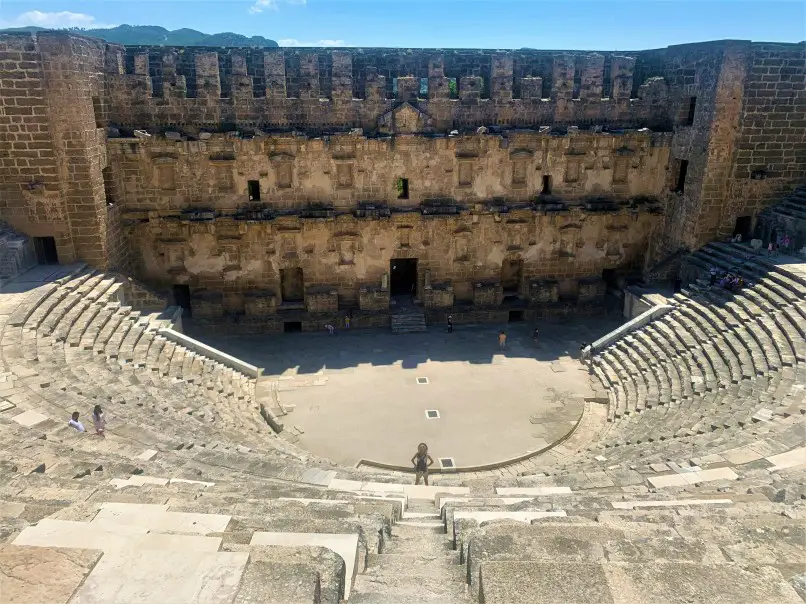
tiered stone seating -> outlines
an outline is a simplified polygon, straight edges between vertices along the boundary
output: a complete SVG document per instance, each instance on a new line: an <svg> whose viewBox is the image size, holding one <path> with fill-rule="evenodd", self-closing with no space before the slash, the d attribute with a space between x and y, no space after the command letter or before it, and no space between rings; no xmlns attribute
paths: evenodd
<svg viewBox="0 0 806 604"><path fill-rule="evenodd" d="M0 318L0 475L0 575L4 595L23 602L164 601L167 592L178 602L356 603L360 604L597 601L800 601L806 485L804 423L803 279L792 266L778 269L774 260L746 259L757 271L747 291L734 295L693 282L673 300L674 311L607 348L593 359L592 369L609 388L610 405L588 404L578 431L548 455L482 475L432 478L439 486L412 486L407 475L364 473L320 461L274 435L254 407L254 380L165 338L159 331L172 323L171 313L138 312L122 303L119 283L112 277L76 265L65 278L18 295L19 304ZM70 411L79 410L91 433L89 413L95 403L104 406L110 425L105 440L66 426ZM733 248L714 245L695 256L707 273L708 259ZM49 568L58 580L42 582L41 568Z"/></svg>
<svg viewBox="0 0 806 604"><path fill-rule="evenodd" d="M806 296L806 271L800 272L797 265L751 255L748 247L728 244L710 244L689 258L688 270L694 280L671 300L674 310L603 350L592 359L594 371L611 391L607 417L614 425L597 447L602 449L702 435L721 430L736 430L794 412L794 406L802 405L806 368L804 364L803 303ZM711 267L742 272L749 284L738 293L709 285L708 275Z"/></svg>

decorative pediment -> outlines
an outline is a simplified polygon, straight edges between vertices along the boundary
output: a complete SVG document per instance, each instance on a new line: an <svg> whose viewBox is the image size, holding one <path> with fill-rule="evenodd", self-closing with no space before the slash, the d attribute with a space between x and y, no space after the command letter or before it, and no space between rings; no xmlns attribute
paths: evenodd
<svg viewBox="0 0 806 604"><path fill-rule="evenodd" d="M282 152L278 152L280 153L275 153L271 154L269 158L272 163L294 162L295 157L288 153Z"/></svg>
<svg viewBox="0 0 806 604"><path fill-rule="evenodd" d="M522 148L513 150L510 154L510 160L527 159L531 159L535 153L531 150Z"/></svg>
<svg viewBox="0 0 806 604"><path fill-rule="evenodd" d="M388 134L411 134L423 132L427 132L431 130L431 118L425 113L421 111L409 103L406 102L381 115L378 119L378 128L380 132Z"/></svg>

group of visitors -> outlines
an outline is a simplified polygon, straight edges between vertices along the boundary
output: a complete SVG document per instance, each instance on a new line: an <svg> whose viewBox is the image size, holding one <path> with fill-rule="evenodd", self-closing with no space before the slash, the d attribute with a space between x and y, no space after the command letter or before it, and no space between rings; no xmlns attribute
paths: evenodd
<svg viewBox="0 0 806 604"><path fill-rule="evenodd" d="M106 420L105 415L100 405L95 405L92 414L93 425L98 436L105 439L105 432ZM74 411L68 421L68 425L73 428L78 432L86 432L85 427L79 419L80 415L78 411Z"/></svg>
<svg viewBox="0 0 806 604"><path fill-rule="evenodd" d="M741 275L728 271L720 271L713 267L710 270L709 284L713 285L717 284L721 287L730 291L738 291L747 285L746 281Z"/></svg>

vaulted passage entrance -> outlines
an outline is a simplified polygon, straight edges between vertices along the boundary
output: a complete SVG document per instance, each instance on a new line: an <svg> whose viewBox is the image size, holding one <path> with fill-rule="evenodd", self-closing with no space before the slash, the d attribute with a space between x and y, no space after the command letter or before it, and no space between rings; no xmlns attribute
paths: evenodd
<svg viewBox="0 0 806 604"><path fill-rule="evenodd" d="M58 264L58 256L56 244L54 237L33 237L37 261L40 264Z"/></svg>
<svg viewBox="0 0 806 604"><path fill-rule="evenodd" d="M417 259L392 259L390 262L390 295L394 296L405 295L416 296L417 276Z"/></svg>
<svg viewBox="0 0 806 604"><path fill-rule="evenodd" d="M280 269L281 288L282 302L302 302L304 299L304 281L302 268Z"/></svg>

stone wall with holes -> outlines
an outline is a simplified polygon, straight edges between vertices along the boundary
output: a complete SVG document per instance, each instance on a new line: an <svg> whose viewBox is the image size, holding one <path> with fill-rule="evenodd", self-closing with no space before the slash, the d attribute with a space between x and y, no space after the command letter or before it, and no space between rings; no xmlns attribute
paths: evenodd
<svg viewBox="0 0 806 604"><path fill-rule="evenodd" d="M624 203L633 198L663 195L672 134L629 131L618 133L571 132L562 134L511 131L500 134L472 134L438 138L416 135L379 139L346 134L315 138L289 135L268 135L247 140L218 134L204 141L172 140L162 137L109 139L108 150L110 167L107 180L117 202L129 210L165 212L186 209L233 210L244 207L250 200L250 182L259 189L260 202L270 211L319 209L352 210L360 203L385 205L400 209L417 207L422 203L448 199L464 204L506 204L530 202L543 192L560 201L578 201L599 196ZM407 179L408 198L401 199L400 179Z"/></svg>
<svg viewBox="0 0 806 604"><path fill-rule="evenodd" d="M107 260L106 239L106 203L102 170L106 167L106 135L103 102L105 45L103 41L60 33L43 33L34 38L29 34L9 34L0 36L0 124L3 136L0 158L0 209L5 220L29 236L55 237L60 262L84 260L98 266L105 266Z"/></svg>

